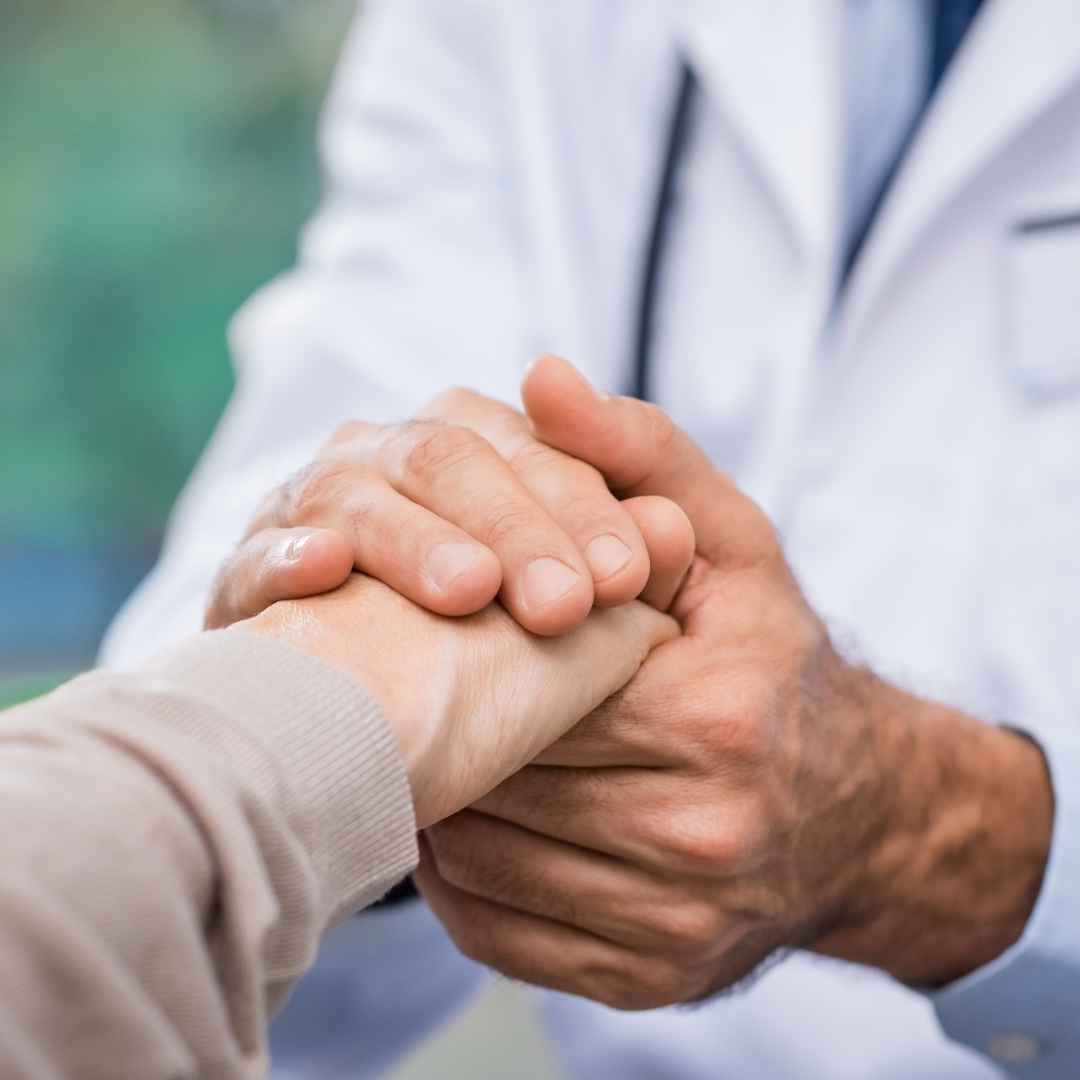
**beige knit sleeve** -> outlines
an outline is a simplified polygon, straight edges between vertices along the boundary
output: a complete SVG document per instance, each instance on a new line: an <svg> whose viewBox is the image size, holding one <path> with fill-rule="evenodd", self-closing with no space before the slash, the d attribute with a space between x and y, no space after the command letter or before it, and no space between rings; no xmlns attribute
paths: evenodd
<svg viewBox="0 0 1080 1080"><path fill-rule="evenodd" d="M417 857L409 784L391 732L371 697L345 676L270 639L235 628L198 637L131 674L92 673L31 704L0 714L0 987L0 1076L10 1078L103 1080L255 1077L265 1075L267 1014L314 958L319 936L334 920L373 901L413 868Z"/></svg>

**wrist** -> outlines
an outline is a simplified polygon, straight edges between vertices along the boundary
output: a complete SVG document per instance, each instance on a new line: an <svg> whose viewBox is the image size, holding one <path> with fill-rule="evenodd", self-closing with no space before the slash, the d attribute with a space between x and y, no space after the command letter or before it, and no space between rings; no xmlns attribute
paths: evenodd
<svg viewBox="0 0 1080 1080"><path fill-rule="evenodd" d="M377 703L383 719L392 732L414 794L422 780L426 782L425 772L430 754L432 717L421 718L402 693L402 675L397 669L396 654L373 642L364 633L343 633L341 627L326 623L334 618L336 605L320 596L303 600L278 601L241 624L248 631L271 636L298 652L308 655L343 673L363 688ZM380 665L377 658L385 651L388 662Z"/></svg>
<svg viewBox="0 0 1080 1080"><path fill-rule="evenodd" d="M976 720L960 712L913 697L876 678L868 702L877 739L882 747L879 816L875 839L862 854L853 885L830 932L812 946L817 951L881 968L907 984L940 987L990 962L1019 939L1037 899L1049 851L1053 819L1053 799L1047 767L1039 748L1024 736Z"/></svg>

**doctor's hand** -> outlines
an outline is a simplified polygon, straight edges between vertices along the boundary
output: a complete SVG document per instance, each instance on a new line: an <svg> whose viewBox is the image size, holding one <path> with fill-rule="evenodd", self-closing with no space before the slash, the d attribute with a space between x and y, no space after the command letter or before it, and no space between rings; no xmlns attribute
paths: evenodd
<svg viewBox="0 0 1080 1080"><path fill-rule="evenodd" d="M639 602L594 612L575 630L556 639L543 639L525 631L496 603L475 615L458 619L433 615L375 580L354 574L340 589L314 598L276 603L243 625L250 631L268 634L345 672L363 685L379 703L403 757L411 787L418 827L427 826L468 805L530 760L630 679L652 649L672 638L679 630L672 619Z"/></svg>
<svg viewBox="0 0 1080 1080"><path fill-rule="evenodd" d="M619 502L596 469L537 440L521 412L479 394L458 389L440 395L412 421L393 425L350 423L341 427L312 462L265 499L244 540L217 577L206 618L208 628L220 627L258 612L275 600L307 596L337 587L355 567L434 613L462 616L483 609L496 595L521 626L543 636L563 633L581 624L593 606L614 606L639 596L661 610L669 604L692 555L689 524L649 498ZM657 574L641 531L651 529L651 549L665 569Z"/></svg>
<svg viewBox="0 0 1080 1080"><path fill-rule="evenodd" d="M1024 738L904 693L841 658L799 589L768 519L660 411L639 402L598 396L566 363L548 359L532 370L524 387L524 401L540 438L595 465L619 492L663 494L680 503L694 524L699 553L672 610L684 633L653 652L629 684L539 757L468 810L427 831L416 883L464 953L509 975L625 1008L647 1008L700 998L744 978L777 949L803 948L882 968L913 984L941 985L992 959L1018 939L1037 895L1049 845L1053 801L1041 752Z"/></svg>

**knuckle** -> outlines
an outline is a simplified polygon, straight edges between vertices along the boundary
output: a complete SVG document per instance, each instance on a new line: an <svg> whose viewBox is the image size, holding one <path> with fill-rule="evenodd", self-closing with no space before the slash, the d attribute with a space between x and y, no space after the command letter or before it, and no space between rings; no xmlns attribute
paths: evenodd
<svg viewBox="0 0 1080 1080"><path fill-rule="evenodd" d="M666 825L664 840L665 849L679 867L692 871L713 868L720 853L712 825L699 814L671 815Z"/></svg>
<svg viewBox="0 0 1080 1080"><path fill-rule="evenodd" d="M457 920L450 930L450 935L458 949L465 957L475 962L496 967L489 942L489 935L481 934L477 925L471 920Z"/></svg>
<svg viewBox="0 0 1080 1080"><path fill-rule="evenodd" d="M348 471L348 466L342 462L316 460L305 465L290 477L282 487L282 524L300 524L319 514L337 494Z"/></svg>
<svg viewBox="0 0 1080 1080"><path fill-rule="evenodd" d="M420 420L431 418L474 428L485 434L491 432L496 436L513 440L515 444L529 431L528 424L522 413L505 402L485 395L473 389L459 386L444 391L437 395L419 415Z"/></svg>
<svg viewBox="0 0 1080 1080"><path fill-rule="evenodd" d="M499 547L516 534L536 524L536 516L530 508L520 503L503 501L493 506L485 529L483 540L490 546Z"/></svg>
<svg viewBox="0 0 1080 1080"><path fill-rule="evenodd" d="M440 844L436 859L440 874L446 882L461 890L475 895L490 896L497 891L497 882L491 866L477 852L472 845L452 842Z"/></svg>
<svg viewBox="0 0 1080 1080"><path fill-rule="evenodd" d="M367 422L351 419L341 423L336 427L326 445L331 446L337 446L344 443L348 443L368 433L371 429L371 425Z"/></svg>
<svg viewBox="0 0 1080 1080"><path fill-rule="evenodd" d="M701 901L685 900L679 903L668 905L658 905L655 909L652 928L654 935L662 941L667 951L680 956L685 954L694 955L708 947L713 943L718 930L718 920L711 905Z"/></svg>
<svg viewBox="0 0 1080 1080"><path fill-rule="evenodd" d="M766 738L764 728L765 706L755 686L746 685L753 680L741 671L736 679L725 674L725 698L718 703L714 695L688 692L682 701L672 702L670 709L672 717L671 730L672 754L696 774L714 777L745 770L760 759L765 750Z"/></svg>
<svg viewBox="0 0 1080 1080"><path fill-rule="evenodd" d="M558 510L559 519L573 532L580 530L587 533L600 528L626 537L626 522L619 520L624 513L604 492L599 491L587 480L568 481L564 486Z"/></svg>
<svg viewBox="0 0 1080 1080"><path fill-rule="evenodd" d="M511 453L508 460L516 472L523 473L538 471L545 471L561 466L569 470L574 463L560 452L534 439L529 439Z"/></svg>
<svg viewBox="0 0 1080 1080"><path fill-rule="evenodd" d="M455 386L442 391L432 399L423 411L425 415L452 416L464 409L469 409L479 401L483 400L482 395L471 389L461 386Z"/></svg>
<svg viewBox="0 0 1080 1080"><path fill-rule="evenodd" d="M743 865L750 856L754 847L752 834L735 815L728 816L722 821L700 812L670 814L666 826L663 841L667 855L676 867L692 875L709 875L732 871Z"/></svg>
<svg viewBox="0 0 1080 1080"><path fill-rule="evenodd" d="M351 532L355 535L361 535L369 531L379 515L380 504L379 493L375 487L363 482L358 482L351 485L341 494L337 504L339 511L348 523Z"/></svg>
<svg viewBox="0 0 1080 1080"><path fill-rule="evenodd" d="M675 1004L683 1000L683 988L684 978L682 966L676 962L655 960L649 965L650 969L643 988L647 998L645 1008L655 1008Z"/></svg>
<svg viewBox="0 0 1080 1080"><path fill-rule="evenodd" d="M669 869L675 853L671 842L672 838L671 816L660 806L638 806L633 814L627 816L624 825L624 837L634 850L636 860L646 865Z"/></svg>
<svg viewBox="0 0 1080 1080"><path fill-rule="evenodd" d="M595 981L595 989L585 992L587 996L608 1008L624 1011L643 1010L649 1008L649 1004L635 1004L635 992L633 988L626 985L624 981L620 979L611 978Z"/></svg>
<svg viewBox="0 0 1080 1080"><path fill-rule="evenodd" d="M716 831L713 836L710 854L714 866L727 873L744 877L759 860L764 837L763 818L756 798L749 798L741 810L733 813L730 823L724 828Z"/></svg>
<svg viewBox="0 0 1080 1080"><path fill-rule="evenodd" d="M519 858L495 855L496 848L486 830L476 830L469 822L449 819L427 832L441 879L463 892L495 902L513 903L523 896L542 898L548 894L540 875L523 864Z"/></svg>
<svg viewBox="0 0 1080 1080"><path fill-rule="evenodd" d="M719 707L714 693L710 692L713 679L703 680L704 689L687 691L679 687L672 687L672 697L667 706L673 717L677 718L677 733L680 742L696 748L723 746L727 741L730 722L726 717L727 709Z"/></svg>
<svg viewBox="0 0 1080 1080"><path fill-rule="evenodd" d="M528 961L519 955L519 948L511 928L497 917L493 920L473 919L481 924L468 931L468 941L469 951L464 953L471 959L495 970L511 978L518 977L528 970Z"/></svg>
<svg viewBox="0 0 1080 1080"><path fill-rule="evenodd" d="M491 451L489 444L475 432L468 428L449 424L424 422L411 425L408 431L399 437L406 441L401 461L401 468L404 478L429 483L445 471L456 469L481 457L487 456Z"/></svg>
<svg viewBox="0 0 1080 1080"><path fill-rule="evenodd" d="M583 973L577 981L581 983L583 993L588 997L610 1008L624 1010L632 1009L631 1000L641 987L634 977L628 965L617 965L609 963L602 965L594 965L592 969Z"/></svg>
<svg viewBox="0 0 1080 1080"><path fill-rule="evenodd" d="M677 814L662 805L638 807L633 814L626 816L624 836L634 854L635 860L643 866L668 875L678 876L686 873L688 858L683 852L688 843L685 830L676 821Z"/></svg>
<svg viewBox="0 0 1080 1080"><path fill-rule="evenodd" d="M449 818L425 831L439 875L446 882L460 889L466 887L475 879L477 866L476 845L471 842L468 826L462 824L454 818Z"/></svg>
<svg viewBox="0 0 1080 1080"><path fill-rule="evenodd" d="M596 994L590 994L609 1007L622 1011L642 1011L663 1007L681 1001L682 976L678 966L660 958L644 956L597 980Z"/></svg>
<svg viewBox="0 0 1080 1080"><path fill-rule="evenodd" d="M730 696L723 711L714 717L712 745L714 758L745 768L759 765L767 759L771 749L777 691L774 672L762 669L748 668L729 684Z"/></svg>

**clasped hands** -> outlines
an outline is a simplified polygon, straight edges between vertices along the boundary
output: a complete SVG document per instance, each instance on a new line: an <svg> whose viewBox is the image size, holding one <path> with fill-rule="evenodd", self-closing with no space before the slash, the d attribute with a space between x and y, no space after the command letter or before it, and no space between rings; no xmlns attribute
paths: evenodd
<svg viewBox="0 0 1080 1080"><path fill-rule="evenodd" d="M600 395L566 362L546 357L531 368L522 386L525 414L468 391L451 391L402 425L348 424L333 437L315 461L270 495L217 580L206 623L273 632L357 677L380 700L406 761L422 836L418 886L463 953L512 976L626 1009L696 1000L739 981L777 949L803 948L883 968L914 984L940 985L994 957L1018 937L1038 893L1053 807L1041 754L1028 740L904 693L843 658L798 588L769 519L659 409L636 400Z"/></svg>

